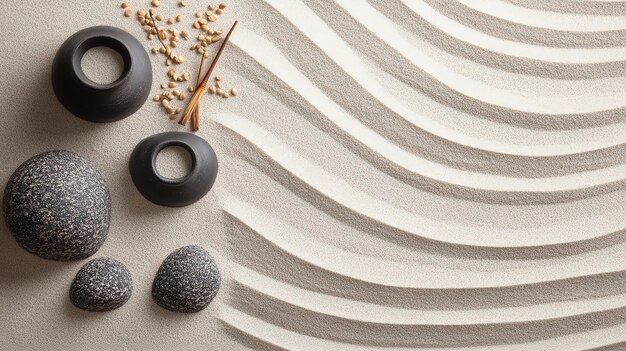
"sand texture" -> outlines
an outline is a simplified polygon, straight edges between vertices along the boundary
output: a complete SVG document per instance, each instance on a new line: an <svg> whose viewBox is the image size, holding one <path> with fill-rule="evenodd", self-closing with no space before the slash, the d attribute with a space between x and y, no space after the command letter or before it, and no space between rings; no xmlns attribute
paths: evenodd
<svg viewBox="0 0 626 351"><path fill-rule="evenodd" d="M69 288L75 274L87 260L68 263L45 261L19 248L3 220L0 224L0 349L125 350L276 350L626 350L626 2L611 0L233 0L215 27L226 31L234 19L241 21L216 71L227 87L237 86L240 96L228 99L204 97L200 133L217 152L220 168L213 191L193 206L175 209L150 204L133 186L126 163L136 143L158 132L182 130L151 100L133 116L113 124L92 124L72 116L55 100L50 81L50 66L56 50L67 37L86 26L108 24L130 31L149 49L159 44L147 41L138 22L124 17L117 1L54 1L0 2L2 90L0 138L0 180L4 185L13 171L30 156L52 149L67 149L83 155L104 175L111 190L112 214L109 236L95 257L111 257L125 263L133 275L133 297L118 310L96 314L77 309L69 302ZM151 283L162 261L175 249L189 245L203 246L218 263L223 286L208 308L196 314L180 314L162 309L151 300ZM183 10L172 0L160 0L165 17L183 13L188 27L195 11L204 10L209 3L191 0ZM151 54L154 75L153 96L167 77L163 60ZM185 65L195 79L199 56L188 50L191 41L182 43ZM133 10L149 1L130 1Z"/></svg>

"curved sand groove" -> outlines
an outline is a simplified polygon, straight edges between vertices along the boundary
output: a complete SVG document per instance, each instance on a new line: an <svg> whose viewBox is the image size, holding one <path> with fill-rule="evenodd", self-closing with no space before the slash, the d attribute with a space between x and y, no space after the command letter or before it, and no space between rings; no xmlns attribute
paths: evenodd
<svg viewBox="0 0 626 351"><path fill-rule="evenodd" d="M426 0L428 4L447 16L463 24L495 37L542 46L555 47L589 48L616 47L625 46L626 42L625 34L626 30L605 31L597 32L566 31L536 27L512 22L480 11L472 7L460 6L458 2L446 1ZM478 6L482 6L482 2L478 2Z"/></svg>
<svg viewBox="0 0 626 351"><path fill-rule="evenodd" d="M592 349L588 349L585 351L622 351L622 350L626 349L626 340L625 342L621 342L615 343L608 345L599 347L595 347Z"/></svg>
<svg viewBox="0 0 626 351"><path fill-rule="evenodd" d="M315 312L257 292L242 285L234 283L235 290L229 300L231 306L243 312L262 319L274 325L306 335L343 342L350 342L363 345L392 346L453 346L462 347L498 344L504 342L509 344L543 340L574 333L583 325L587 330L602 329L625 322L626 308L622 307L601 312L589 313L562 318L522 322L486 324L458 324L451 318L449 324L381 324L343 318ZM526 333L519 333L522 327ZM327 328L331 324L335 328ZM421 311L414 311L417 315Z"/></svg>
<svg viewBox="0 0 626 351"><path fill-rule="evenodd" d="M500 54L548 62L572 64L591 64L613 62L626 60L626 47L600 48L560 48L540 46L506 40L488 35L457 22L441 14L422 0L399 0L406 6L439 30L459 40Z"/></svg>
<svg viewBox="0 0 626 351"><path fill-rule="evenodd" d="M272 345L291 350L310 350L314 351L325 350L385 350L389 351L400 350L459 351L459 347L445 347L437 346L419 347L415 346L407 347L392 347L370 346L334 341L302 334L280 327L248 314L230 306L225 306L220 309L219 318L226 324ZM584 332L538 341L521 344L506 344L506 350L517 351L558 350L564 345L577 345L570 350L575 351L604 346L611 343L622 342L626 331L626 323L608 328ZM489 351L502 350L504 345L486 345L475 347L465 347L461 350L470 351Z"/></svg>
<svg viewBox="0 0 626 351"><path fill-rule="evenodd" d="M350 342L363 345L392 346L455 346L460 347L493 345L503 343L511 344L543 340L575 333L582 327L588 330L603 329L626 322L626 306L602 312L584 314L563 318L516 323L476 324L463 325L451 323L450 325L407 325L381 324L358 321L316 313L254 291L245 287L235 284L235 288L229 302L232 307L277 326L306 335L342 342ZM329 324L335 327L328 328ZM520 333L522 327L524 332Z"/></svg>
<svg viewBox="0 0 626 351"><path fill-rule="evenodd" d="M231 236L232 261L273 279L306 290L350 300L408 310L436 311L493 309L525 307L541 304L557 304L567 301L578 301L590 298L612 299L614 296L625 295L626 272L625 271L517 286L473 289L460 288L448 289L409 289L369 283L351 278L325 270L310 264L281 250L255 233L248 227L233 217L229 221L229 228Z"/></svg>
<svg viewBox="0 0 626 351"><path fill-rule="evenodd" d="M443 65L431 59L405 40L398 32L394 24L381 13L365 2L337 2L338 5L346 10L359 22L373 34L385 42L409 61L451 89L482 102L522 112L550 115L582 114L606 111L623 108L626 97L626 91L586 100L579 97L525 97L515 93L502 91L470 79L450 70Z"/></svg>
<svg viewBox="0 0 626 351"><path fill-rule="evenodd" d="M564 152L580 151L579 147L590 149L608 147L604 149L555 157L537 157L531 158L506 154L489 155L483 151L469 149L419 129L400 128L387 137L398 139L400 149L407 148L409 152L453 168L493 174L512 175L531 178L552 176L604 168L624 163L626 155L622 150L626 145L610 146L620 141L620 129L616 126L612 137L603 137L594 142L585 142L591 138L584 135L577 135L576 140L586 141L574 144L555 144L551 151L560 150ZM419 187L422 182L419 178L396 169L395 163L383 164L380 159L363 151L353 139L360 141L358 135L353 135L344 126L343 119L353 119L351 113L345 110L362 108L378 111L380 107L371 105L379 100L371 100L368 108L357 101L351 106L339 106L304 76L278 52L273 53L274 59L266 58L267 53L256 52L253 46L239 42L241 46L234 48L241 51L237 64L238 69L254 75L252 82L268 93L285 106L307 119L363 158L370 160L371 164L409 184ZM482 196L482 201L498 203L506 200L502 197L488 199ZM377 122L368 116L360 116L368 124ZM454 189L455 196L462 197L463 190ZM534 145L535 150L541 150L542 145ZM589 134L596 135L600 132L589 130ZM322 89L332 95L328 87ZM531 139L535 136L530 133L527 138ZM440 186L429 190L441 190ZM264 42L260 36L256 41ZM330 126L329 121L335 125Z"/></svg>
<svg viewBox="0 0 626 351"><path fill-rule="evenodd" d="M445 310L416 310L391 307L334 296L304 289L270 278L248 268L235 264L233 279L244 287L255 292L311 312L361 322L377 324L408 325L439 325L444 326L531 322L577 316L585 314L612 310L624 307L626 303L626 295L619 295L606 298L559 302L526 306L491 309Z"/></svg>
<svg viewBox="0 0 626 351"><path fill-rule="evenodd" d="M341 221L341 225L334 228L324 225L326 233L341 232L342 236L371 238L382 245L396 247L412 251L410 257L396 257L391 261L402 262L411 262L417 264L438 265L455 268L461 266L468 270L480 270L482 264L485 271L505 270L532 266L538 263L548 263L557 259L569 260L578 259L591 255L612 257L626 245L626 231L610 235L583 241L547 246L521 247L502 247L474 246L453 244L418 236L398 230L359 215L306 188L304 182L297 182L287 174L277 174L273 176L264 175L268 185L272 184L296 194L300 194L298 200L294 200L293 196L279 195L265 197L267 201L286 203L298 203L301 210L289 214L294 217L298 213L319 212L320 219L334 223ZM224 211L231 220L230 224L236 226L247 234L246 240L257 240L257 244L263 246L267 242L237 218ZM256 152L244 146L242 157L247 162L268 163L267 170L280 166L271 164L269 159L255 156L251 159L245 157ZM371 250L364 249L368 256L378 256L383 253L379 250L373 250L378 254L373 254ZM257 167L253 174L265 173L262 167ZM279 252L273 245L270 251ZM287 260L291 260L291 256L283 256ZM415 254L420 257L416 262ZM318 228L311 231L317 233ZM242 193L239 197L246 198Z"/></svg>
<svg viewBox="0 0 626 351"><path fill-rule="evenodd" d="M215 121L240 135L260 150L288 172L329 199L367 218L404 232L439 241L472 246L477 242L486 242L484 246L503 247L524 247L562 244L596 238L624 230L624 225L598 220L597 226L593 228L584 225L593 219L579 218L563 223L529 229L501 229L465 226L433 220L410 213L405 210L377 200L350 185L342 179L324 170L293 152L285 145L276 140L272 135L257 125L233 114L225 113L215 118ZM512 189L523 189L529 185L526 181L535 186L540 185L545 192L546 185L564 187L553 191L575 190L565 188L569 182L571 186L580 185L584 181L594 181L587 175L580 172L572 183L570 176L541 179L512 180L508 178L481 174L476 174L476 184L487 185L493 181L495 185L510 184ZM441 173L440 179L452 175L453 169ZM471 177L471 173L456 170L466 179ZM619 215L619 211L612 213L607 211L603 216Z"/></svg>
<svg viewBox="0 0 626 351"><path fill-rule="evenodd" d="M507 21L530 26L565 31L591 32L621 30L626 29L626 16L588 15L582 15L566 13L560 13L543 11L527 8L498 0L483 0L479 1L463 0L455 0L458 2L473 9Z"/></svg>
<svg viewBox="0 0 626 351"><path fill-rule="evenodd" d="M233 43L273 74L294 89L299 95L342 129L353 135L356 139L360 139L358 131L363 130L365 134L374 135L375 133L364 126L346 112L320 90L300 72L268 41L244 28L240 28L245 35L232 37ZM620 140L596 141L589 141L573 144L535 145L521 145L507 144L466 135L440 125L431 120L418 115L402 107L405 113L401 114L417 126L434 135L443 139L465 146L497 153L521 156L542 157L565 155L588 152L623 144ZM395 155L407 153L387 142ZM378 98L384 93L380 91L372 91L372 95ZM375 86L372 81L367 81L363 85ZM381 136L376 135L376 139L384 140ZM364 73L361 77L368 77ZM260 46L265 49L260 51Z"/></svg>
<svg viewBox="0 0 626 351"><path fill-rule="evenodd" d="M281 250L316 267L341 275L370 283L394 287L416 289L437 289L462 288L466 289L495 288L538 283L609 273L621 272L626 263L611 257L603 259L595 257L566 264L542 264L541 271L523 269L499 271L484 271L462 270L390 261L349 252L323 243L302 239L306 236L290 225L276 219L271 216L232 196L227 195L222 199L224 210Z"/></svg>
<svg viewBox="0 0 626 351"><path fill-rule="evenodd" d="M423 70L451 89L478 100L494 105L524 112L554 115L580 114L606 111L624 107L625 92L621 92L586 98L579 96L528 97L489 86L456 73L425 55L403 39L401 35L395 35L396 27L383 15L368 4L361 1L336 3L346 10L364 26L407 58L416 66ZM299 1L289 1L288 5L281 0L265 0L303 32L347 72L357 81L367 72L358 58L350 47L306 6ZM361 85L376 84L374 80L369 80ZM378 96L385 91L379 90L372 94ZM387 104L392 103L391 96L387 96ZM399 101L393 104L399 106Z"/></svg>
<svg viewBox="0 0 626 351"><path fill-rule="evenodd" d="M500 54L465 42L454 38L433 26L398 0L395 1L396 6L392 8L385 6L379 1L374 1L370 4L390 19L398 29L399 33L405 37L406 41L418 47L420 51L429 52L429 56L433 55L433 50L444 52L449 58L443 61L459 64L458 57L471 62L474 66L478 65L519 76L568 81L592 81L623 77L624 61L590 64L570 64L542 61ZM332 13L333 18L340 16L347 19L348 24L338 24L334 19L331 23L335 27L347 27L352 31L350 35L341 32L336 29L337 33L343 35L351 45L367 56L376 58L364 48L355 39L354 31L363 37L362 32L368 31L366 36L371 36L371 32L344 10L339 13ZM386 51L391 51L388 55L396 61L401 62L404 67L413 67L414 64L387 42L376 38L375 45ZM475 28L484 27L488 24L474 24L469 18L458 21ZM442 3L434 3L441 12L448 14L451 18L455 18L451 11L446 9ZM568 47L565 43L558 45L538 43L540 45L552 47ZM393 62L378 63L382 67L393 67ZM471 76L479 73L471 69L463 75ZM523 34L518 32L516 36L526 36L533 33L529 31ZM590 47L603 47L600 40ZM520 40L532 44L533 40ZM493 35L500 38L499 31ZM424 83L425 78L421 77L420 82ZM587 48L589 45L576 46ZM428 74L419 70L421 75ZM499 25L496 21L492 25ZM621 47L625 45L612 45ZM549 93L545 95L554 95Z"/></svg>
<svg viewBox="0 0 626 351"><path fill-rule="evenodd" d="M581 15L595 15L618 16L626 16L626 2L622 0L553 0L549 1L541 0L502 0L508 3L533 10L547 11L550 12Z"/></svg>
<svg viewBox="0 0 626 351"><path fill-rule="evenodd" d="M231 155L250 182L239 184L223 178L231 188L218 194L229 231L229 295L218 316L233 336L249 340L248 347L323 350L427 349L432 350L556 350L619 349L626 341L626 261L618 251L623 247L626 222L618 196L626 183L626 165L620 157L626 142L619 127L624 123L624 92L611 85L623 77L623 62L580 64L615 59L611 50L592 49L599 56L575 57L577 64L562 64L565 59L548 55L569 51L534 46L529 54L557 62L562 81L554 83L554 91L543 91L553 83L534 73L557 66L521 55L516 60L537 70L518 70L529 79L515 83L514 72L499 78L514 80L511 85L490 86L488 77L499 73L491 66L456 71L458 76L447 77L436 69L455 71L455 65L444 63L455 57L432 49L424 61L416 62L412 50L408 37L433 39L428 32L414 31L395 37L393 31L378 30L404 26L393 14L406 10L403 5L376 12L369 3L349 1L336 2L255 0L249 11L268 10L258 32L243 28L232 39L245 65L231 67L260 93L253 105L215 116L226 143L235 142ZM583 43L606 33L606 42L619 42L619 29L604 29L584 16L585 23L560 23L561 14L542 11L538 25L556 43L558 31ZM442 46L485 39L479 33L463 30L435 5L425 18L461 38L443 38ZM408 94L426 92L420 100L446 100L446 121L438 121L436 112L420 116L420 106L402 99ZM490 41L485 49L472 51L472 62L497 61L509 53ZM303 138L304 148L287 146L297 142L278 121L293 123L294 135L307 132L311 122L319 128ZM492 130L452 128L450 116L479 121ZM267 96L276 108L253 120L251 113ZM353 168L339 166L329 157L337 143L348 146L333 154L355 164ZM336 71L336 90L322 81L330 75L312 76L317 69ZM415 190L394 180L411 180L416 192L391 199L394 191ZM576 81L580 76L602 77L607 66L607 86L596 88L603 80ZM402 84L382 80L406 74L404 92L392 89ZM467 28L482 30L470 24L479 18L478 10L468 11ZM388 123L382 127L361 114L369 111ZM614 127L615 135L609 138L591 126ZM276 22L290 33L282 37L269 31ZM581 4L581 8L596 13L603 9L596 2ZM518 20L520 15L498 12L502 22ZM332 143L308 150L321 135ZM488 89L475 89L473 77L480 77ZM320 226L302 219L312 210L310 221L329 221ZM501 128L515 138L492 136ZM403 245L399 254L385 255L397 245ZM372 191L367 190L388 178L392 181ZM370 239L369 247L349 244ZM372 38L357 46L364 33ZM524 207L520 199L527 199L533 210ZM357 33L341 32L338 28L353 28ZM481 204L488 197L499 205ZM419 188L432 189L437 195L421 192ZM479 212L482 222L469 216ZM438 208L452 213L439 216ZM622 25L614 16L607 21ZM340 23L347 12L349 21Z"/></svg>

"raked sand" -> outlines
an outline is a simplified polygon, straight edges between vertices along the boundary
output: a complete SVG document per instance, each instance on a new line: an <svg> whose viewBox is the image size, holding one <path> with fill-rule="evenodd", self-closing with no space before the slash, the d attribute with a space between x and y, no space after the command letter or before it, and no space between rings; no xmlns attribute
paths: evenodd
<svg viewBox="0 0 626 351"><path fill-rule="evenodd" d="M168 119L152 100L133 116L114 124L90 124L70 115L55 99L50 82L50 64L58 46L71 34L90 25L109 24L128 30L151 48L136 21L124 17L116 1L37 1L0 3L3 80L0 137L0 180L4 185L17 165L39 152L61 148L81 153L103 172L112 192L113 216L108 240L94 257L110 256L127 264L136 286L128 304L113 312L97 314L77 310L69 301L69 285L83 262L61 263L42 260L19 248L2 220L0 233L0 349L205 350L267 349L334 350L426 349L437 350L626 350L626 3L622 1L530 0L260 0L232 1L216 27L226 30L233 19L241 21L218 67L225 86L239 88L238 98L204 97L200 135L209 141L219 155L220 171L214 188L200 203L181 209L162 208L146 201L133 186L126 163L134 147L142 138L163 131L184 129ZM178 314L159 308L150 297L151 282L161 262L173 249L192 244L202 245L216 258L224 279L221 291L207 310L197 314ZM186 23L209 3L190 0L182 11L173 0L161 0L165 16L184 13ZM154 96L167 75L161 59L153 56ZM187 71L196 72L199 59L183 44ZM85 62L99 75L97 55ZM128 1L135 10L148 1ZM177 164L169 157L170 170Z"/></svg>

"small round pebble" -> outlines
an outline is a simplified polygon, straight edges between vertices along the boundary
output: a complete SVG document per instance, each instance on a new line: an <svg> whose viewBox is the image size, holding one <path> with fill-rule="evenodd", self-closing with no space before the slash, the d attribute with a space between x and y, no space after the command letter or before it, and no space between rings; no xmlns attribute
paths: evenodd
<svg viewBox="0 0 626 351"><path fill-rule="evenodd" d="M160 267L153 282L152 293L153 299L159 306L172 311L187 313L198 312L206 308L216 295L221 285L221 277L215 262L206 250L198 246L192 245L177 249L166 258Z"/></svg>
<svg viewBox="0 0 626 351"><path fill-rule="evenodd" d="M56 150L37 155L23 163L12 175L5 189L3 202L6 222L18 244L28 251L45 259L61 261L68 261L84 259L94 254L104 242L108 232L111 214L111 199L107 185L103 177L86 159L75 153L63 150Z"/></svg>
<svg viewBox="0 0 626 351"><path fill-rule="evenodd" d="M70 298L72 303L78 308L89 311L98 312L109 311L120 307L126 303L132 295L133 285L131 274L124 264L112 258L98 258L90 261L82 267L76 275L70 289Z"/></svg>

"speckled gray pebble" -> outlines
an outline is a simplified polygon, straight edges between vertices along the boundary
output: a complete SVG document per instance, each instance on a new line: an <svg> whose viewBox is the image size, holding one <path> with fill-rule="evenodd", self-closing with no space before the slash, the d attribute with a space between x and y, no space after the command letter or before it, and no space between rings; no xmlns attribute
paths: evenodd
<svg viewBox="0 0 626 351"><path fill-rule="evenodd" d="M76 275L70 289L70 300L77 307L84 310L97 312L108 311L118 308L125 304L132 295L133 285L131 274L124 264L112 258L98 258L90 261L82 267Z"/></svg>
<svg viewBox="0 0 626 351"><path fill-rule="evenodd" d="M218 292L221 282L220 273L213 259L206 250L201 247L192 245L180 248L171 253L164 261L157 272L152 289L152 295L155 302L162 307L172 311L188 313L201 311L211 302Z"/></svg>
<svg viewBox="0 0 626 351"><path fill-rule="evenodd" d="M3 205L6 222L19 245L28 251L43 258L60 261L80 260L93 255L101 246L107 237L111 214L111 200L107 185L101 174L86 160L77 154L69 151L56 150L40 154L24 162L12 175L5 189Z"/></svg>

